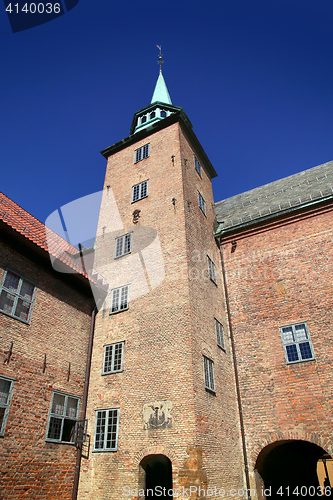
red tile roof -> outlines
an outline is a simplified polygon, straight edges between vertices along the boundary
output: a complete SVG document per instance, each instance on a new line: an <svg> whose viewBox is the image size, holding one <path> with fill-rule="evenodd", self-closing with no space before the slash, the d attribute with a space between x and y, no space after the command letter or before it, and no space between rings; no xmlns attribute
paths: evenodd
<svg viewBox="0 0 333 500"><path fill-rule="evenodd" d="M69 256L78 254L78 249L73 246L47 227L41 222L14 202L9 198L0 192L0 221L7 225L43 250L59 260L76 272L88 279L94 281L80 266L80 260L75 261Z"/></svg>

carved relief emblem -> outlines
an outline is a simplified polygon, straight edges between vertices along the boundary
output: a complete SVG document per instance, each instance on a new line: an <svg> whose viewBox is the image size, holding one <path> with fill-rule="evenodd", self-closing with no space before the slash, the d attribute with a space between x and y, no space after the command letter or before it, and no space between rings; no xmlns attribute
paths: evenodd
<svg viewBox="0 0 333 500"><path fill-rule="evenodd" d="M172 427L172 417L171 413L172 409L172 403L169 401L157 401L150 404L145 404L143 407L143 413L144 429L163 429Z"/></svg>

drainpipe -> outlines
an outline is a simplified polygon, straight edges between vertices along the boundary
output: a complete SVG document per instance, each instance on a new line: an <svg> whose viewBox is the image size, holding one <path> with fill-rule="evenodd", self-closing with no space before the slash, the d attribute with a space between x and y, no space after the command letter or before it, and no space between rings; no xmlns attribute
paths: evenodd
<svg viewBox="0 0 333 500"><path fill-rule="evenodd" d="M98 305L96 305L92 312L89 339L88 352L86 370L85 374L84 391L82 404L81 411L81 419L84 420L86 416L87 401L89 384L89 379L90 373L93 342L95 322L95 317L98 310ZM82 452L83 443L78 443L76 461L74 481L72 495L72 500L77 500L78 487L79 481L80 471Z"/></svg>
<svg viewBox="0 0 333 500"><path fill-rule="evenodd" d="M239 384L235 346L232 326L230 308L226 277L222 248L221 243L222 238L220 238L219 242L218 240L221 259L223 280L224 285L224 289L226 301L228 322L232 349L234 372L235 378L237 399L239 415L241 434L242 446L244 462L245 473L246 483L248 495L248 499L251 500L250 484L248 464L245 436L243 415Z"/></svg>

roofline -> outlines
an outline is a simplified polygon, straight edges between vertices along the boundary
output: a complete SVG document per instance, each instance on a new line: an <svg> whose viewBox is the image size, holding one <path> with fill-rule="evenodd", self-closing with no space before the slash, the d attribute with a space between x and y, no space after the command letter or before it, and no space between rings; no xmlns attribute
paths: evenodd
<svg viewBox="0 0 333 500"><path fill-rule="evenodd" d="M131 145L136 143L160 130L161 130L177 122L183 127L197 152L203 161L206 168L211 178L217 177L217 174L213 166L207 156L204 150L192 129L192 125L183 108L178 108L177 111L162 120L153 123L149 126L104 149L99 152L107 159L114 154ZM177 107L165 104L165 106L169 106L176 109ZM150 107L146 107L145 109Z"/></svg>
<svg viewBox="0 0 333 500"><path fill-rule="evenodd" d="M229 236L233 236L261 226L292 215L308 211L319 206L329 204L333 202L333 195L329 195L329 196L300 205L293 207L271 214L267 215L245 223L235 226L220 230L215 231L215 238L217 239L228 238ZM218 229L222 223L218 221Z"/></svg>
<svg viewBox="0 0 333 500"><path fill-rule="evenodd" d="M74 282L77 287L83 285L86 290L89 290L89 294L93 296L91 286L93 283L86 277L76 272L73 272L73 269L69 267L64 263L57 259L57 265L61 266L65 270L71 269L70 273L64 273L54 270L51 262L49 253L32 241L27 238L15 229L8 225L4 221L0 220L0 229L21 246L24 245L28 251L28 258L34 261L34 256L39 256L38 262L41 263L40 258L44 259L42 264L46 265L59 276L59 278L72 283Z"/></svg>

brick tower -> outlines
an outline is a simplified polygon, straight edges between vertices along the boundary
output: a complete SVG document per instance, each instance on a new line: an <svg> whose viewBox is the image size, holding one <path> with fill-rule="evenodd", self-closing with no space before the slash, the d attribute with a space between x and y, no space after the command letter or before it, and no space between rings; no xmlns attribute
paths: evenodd
<svg viewBox="0 0 333 500"><path fill-rule="evenodd" d="M90 450L82 461L78 499L111 500L163 497L195 498L209 496L216 499L224 494L218 489L244 488L243 464L234 375L227 323L219 253L213 234L215 215L211 179L216 173L194 133L190 122L183 109L172 104L160 67L160 71L151 104L135 113L129 137L102 151L107 165L97 236L95 267L109 284L109 294L96 319L87 412Z"/></svg>

